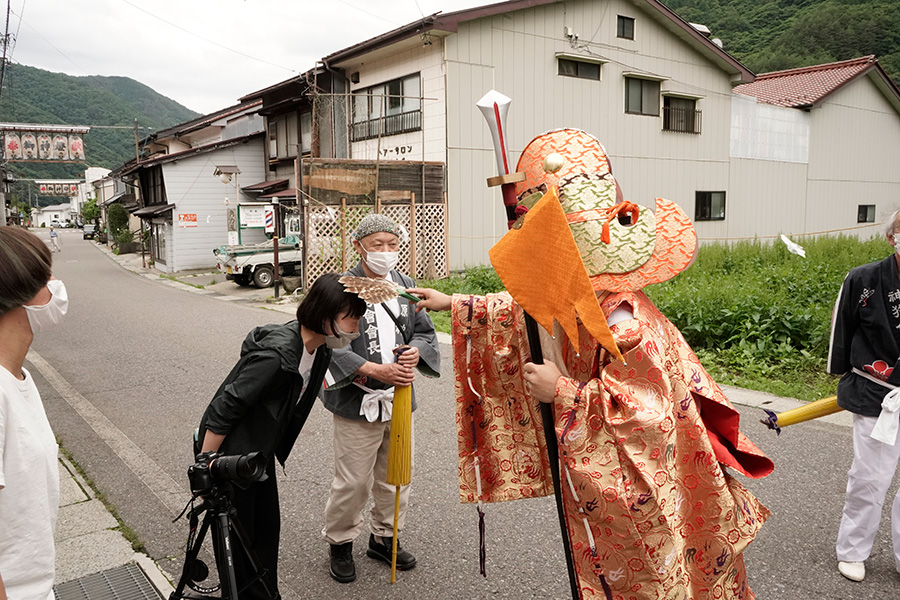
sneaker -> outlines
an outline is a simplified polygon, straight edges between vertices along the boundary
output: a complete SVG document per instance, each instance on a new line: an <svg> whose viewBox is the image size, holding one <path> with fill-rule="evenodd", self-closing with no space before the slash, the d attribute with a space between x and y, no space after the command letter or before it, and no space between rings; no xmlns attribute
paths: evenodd
<svg viewBox="0 0 900 600"><path fill-rule="evenodd" d="M368 557L384 561L390 566L392 563L392 551L393 537L383 537L381 542L376 541L375 536L370 533L369 543L367 553ZM416 559L412 554L402 548L398 539L397 556L396 566L398 570L404 571L412 569L416 566Z"/></svg>
<svg viewBox="0 0 900 600"><path fill-rule="evenodd" d="M352 541L341 544L332 544L330 547L330 573L333 579L341 583L348 583L354 581L356 578L355 564L352 556Z"/></svg>
<svg viewBox="0 0 900 600"><path fill-rule="evenodd" d="M864 580L865 576L865 566L863 562L844 562L842 561L838 563L838 569L841 574L848 579L859 582Z"/></svg>

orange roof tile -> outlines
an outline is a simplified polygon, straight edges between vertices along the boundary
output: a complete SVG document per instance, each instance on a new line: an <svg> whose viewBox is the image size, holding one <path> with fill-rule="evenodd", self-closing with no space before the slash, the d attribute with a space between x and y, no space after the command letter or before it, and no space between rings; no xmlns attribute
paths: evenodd
<svg viewBox="0 0 900 600"><path fill-rule="evenodd" d="M874 67L877 63L874 54L854 59L826 64L768 73L758 74L754 82L733 87L733 92L754 97L761 102L781 106L798 108L812 105L863 73Z"/></svg>

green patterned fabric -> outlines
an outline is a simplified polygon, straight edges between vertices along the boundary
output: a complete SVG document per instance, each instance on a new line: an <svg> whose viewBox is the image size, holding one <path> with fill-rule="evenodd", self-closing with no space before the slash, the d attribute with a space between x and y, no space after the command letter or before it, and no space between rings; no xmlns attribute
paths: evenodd
<svg viewBox="0 0 900 600"><path fill-rule="evenodd" d="M603 243L601 238L604 221L602 211L616 204L616 188L615 181L610 174L580 174L562 179L559 186L560 201L567 215L588 210L597 210L602 212L588 221L570 223L570 227L589 275L594 276L603 273L626 273L636 269L649 260L653 253L656 242L656 220L652 211L641 205L637 223L629 226L621 225L616 217L609 222L610 244Z"/></svg>

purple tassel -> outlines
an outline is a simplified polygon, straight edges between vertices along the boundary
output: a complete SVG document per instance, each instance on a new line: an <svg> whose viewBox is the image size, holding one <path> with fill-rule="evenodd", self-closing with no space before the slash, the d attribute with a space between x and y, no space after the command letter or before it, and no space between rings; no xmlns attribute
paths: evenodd
<svg viewBox="0 0 900 600"><path fill-rule="evenodd" d="M485 514L479 505L477 509L479 517L479 535L480 539L479 544L479 556L480 574L486 578L486 556L485 533Z"/></svg>
<svg viewBox="0 0 900 600"><path fill-rule="evenodd" d="M780 437L781 429L777 422L777 415L773 411L766 409L762 409L767 413L768 417L767 419L761 419L760 422L766 425L770 429L774 429Z"/></svg>

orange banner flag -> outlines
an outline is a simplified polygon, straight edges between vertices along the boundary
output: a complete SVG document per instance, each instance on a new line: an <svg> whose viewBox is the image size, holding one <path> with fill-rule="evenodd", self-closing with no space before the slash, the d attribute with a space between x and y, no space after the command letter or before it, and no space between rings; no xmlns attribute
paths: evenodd
<svg viewBox="0 0 900 600"><path fill-rule="evenodd" d="M559 324L578 348L578 332L576 313L588 331L600 344L617 358L623 360L598 301L554 187L525 216L521 228L509 230L489 251L491 262L504 285L515 301L547 331L552 332L554 318Z"/></svg>

